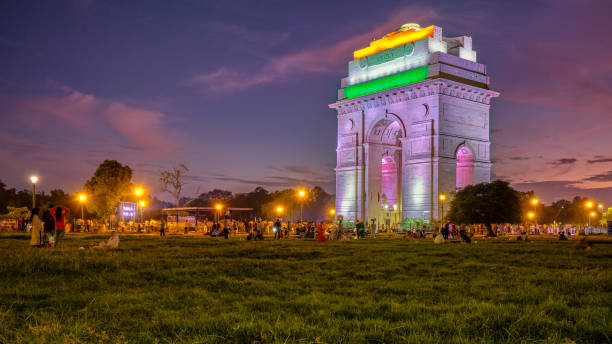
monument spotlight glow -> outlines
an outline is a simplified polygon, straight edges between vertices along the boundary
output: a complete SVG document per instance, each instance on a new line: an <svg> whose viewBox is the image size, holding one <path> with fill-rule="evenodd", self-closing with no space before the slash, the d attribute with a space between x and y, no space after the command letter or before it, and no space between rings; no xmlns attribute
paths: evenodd
<svg viewBox="0 0 612 344"><path fill-rule="evenodd" d="M433 37L434 31L434 26L430 26L413 32L415 29L404 31L398 31L387 34L382 38L371 42L369 46L365 48L354 51L354 59L359 59L376 53L385 50L422 39L428 37Z"/></svg>

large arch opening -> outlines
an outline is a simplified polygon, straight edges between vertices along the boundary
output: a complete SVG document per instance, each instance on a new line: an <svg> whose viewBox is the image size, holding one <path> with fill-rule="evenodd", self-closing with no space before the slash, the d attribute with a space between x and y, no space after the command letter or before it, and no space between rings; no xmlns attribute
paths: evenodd
<svg viewBox="0 0 612 344"><path fill-rule="evenodd" d="M399 118L391 114L387 114L374 123L368 132L366 139L369 144L368 157L368 179L367 183L368 207L368 221L375 221L384 228L389 228L400 219L401 205L401 139L405 134L405 129Z"/></svg>
<svg viewBox="0 0 612 344"><path fill-rule="evenodd" d="M457 160L456 175L456 186L457 190L461 189L468 185L472 185L474 182L474 156L471 150L465 146L461 146L457 151L456 160Z"/></svg>
<svg viewBox="0 0 612 344"><path fill-rule="evenodd" d="M397 164L393 158L389 156L386 156L381 159L381 206L385 209L390 209L397 208L398 200L398 192L399 180Z"/></svg>

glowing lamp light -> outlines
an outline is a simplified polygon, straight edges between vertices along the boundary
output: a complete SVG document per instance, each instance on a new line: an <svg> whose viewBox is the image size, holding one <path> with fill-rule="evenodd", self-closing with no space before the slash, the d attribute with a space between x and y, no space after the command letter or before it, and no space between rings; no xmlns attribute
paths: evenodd
<svg viewBox="0 0 612 344"><path fill-rule="evenodd" d="M334 215L335 213L335 209L331 209L330 211L331 215Z"/></svg>
<svg viewBox="0 0 612 344"><path fill-rule="evenodd" d="M373 80L349 86L344 89L344 94L346 98L352 98L389 89L405 85L423 81L428 77L429 66L424 66Z"/></svg>
<svg viewBox="0 0 612 344"><path fill-rule="evenodd" d="M591 212L590 215L592 217L596 216L596 213L595 212Z"/></svg>
<svg viewBox="0 0 612 344"><path fill-rule="evenodd" d="M389 207L388 204L385 204L384 207L385 210L388 210Z"/></svg>
<svg viewBox="0 0 612 344"><path fill-rule="evenodd" d="M531 200L531 202L533 205L537 205L539 202L540 201L536 198L535 198Z"/></svg>
<svg viewBox="0 0 612 344"><path fill-rule="evenodd" d="M411 30L399 32L393 32L386 35L382 38L371 42L368 47L354 51L354 59L359 59L376 53L381 51L412 42L428 37L433 37L434 30L434 26L428 26L430 27L423 28L417 31L411 31Z"/></svg>
<svg viewBox="0 0 612 344"><path fill-rule="evenodd" d="M276 208L276 210L278 213L282 213L283 209L283 207L279 206Z"/></svg>
<svg viewBox="0 0 612 344"><path fill-rule="evenodd" d="M599 209L603 209L604 207L604 205L603 204L599 204L598 207Z"/></svg>
<svg viewBox="0 0 612 344"><path fill-rule="evenodd" d="M83 194L79 194L78 199L81 202L85 202L86 200L86 196Z"/></svg>
<svg viewBox="0 0 612 344"><path fill-rule="evenodd" d="M144 201L140 201L139 204L142 208L143 207L146 205L146 202Z"/></svg>
<svg viewBox="0 0 612 344"><path fill-rule="evenodd" d="M223 207L219 204L217 204L216 207L217 210L221 210L222 208Z"/></svg>
<svg viewBox="0 0 612 344"><path fill-rule="evenodd" d="M528 215L531 219L532 218L534 217L534 213L533 212L529 212Z"/></svg>
<svg viewBox="0 0 612 344"><path fill-rule="evenodd" d="M439 198L441 201L445 201L446 197L444 194L441 194L439 197Z"/></svg>
<svg viewBox="0 0 612 344"><path fill-rule="evenodd" d="M393 210L395 210L395 212L398 208L397 204L394 204L393 206Z"/></svg>
<svg viewBox="0 0 612 344"><path fill-rule="evenodd" d="M300 198L301 197L304 197L305 193L305 191L303 190L299 190L298 194Z"/></svg>
<svg viewBox="0 0 612 344"><path fill-rule="evenodd" d="M590 201L586 203L586 207L588 208L592 208L593 206L593 202L590 202Z"/></svg>
<svg viewBox="0 0 612 344"><path fill-rule="evenodd" d="M144 192L142 188L136 188L134 192L137 196L141 196L143 193Z"/></svg>
<svg viewBox="0 0 612 344"><path fill-rule="evenodd" d="M39 178L36 176L31 176L30 179L33 184L36 184L37 183Z"/></svg>

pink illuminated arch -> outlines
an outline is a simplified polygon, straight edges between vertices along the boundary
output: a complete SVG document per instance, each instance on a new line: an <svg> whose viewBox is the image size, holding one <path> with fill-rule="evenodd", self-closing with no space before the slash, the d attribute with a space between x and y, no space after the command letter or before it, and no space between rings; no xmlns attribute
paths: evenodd
<svg viewBox="0 0 612 344"><path fill-rule="evenodd" d="M472 152L469 148L465 146L461 146L457 151L456 157L457 161L456 174L456 188L460 189L466 186L474 183L474 156Z"/></svg>

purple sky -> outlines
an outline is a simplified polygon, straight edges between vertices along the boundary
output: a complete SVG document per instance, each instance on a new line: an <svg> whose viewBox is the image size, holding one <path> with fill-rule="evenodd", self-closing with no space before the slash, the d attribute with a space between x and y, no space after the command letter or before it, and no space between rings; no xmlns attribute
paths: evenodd
<svg viewBox="0 0 612 344"><path fill-rule="evenodd" d="M134 168L134 180L156 190L158 169L184 162L190 169L191 178L186 197L217 187L243 193L260 185L272 190L300 185L320 185L333 194L336 139L336 114L326 106L334 101L340 78L345 76L352 51L407 22L443 26L445 36L471 34L479 62L487 64L493 89L502 93L492 104L494 176L511 182L521 190L534 190L546 201L583 194L612 204L612 40L611 1L453 1L441 2L363 1L161 1L135 2L90 0L44 1L8 0L0 3L0 177L7 185L26 188L29 174L38 173L42 191L60 187L72 192L79 190L101 161L114 158Z"/></svg>

